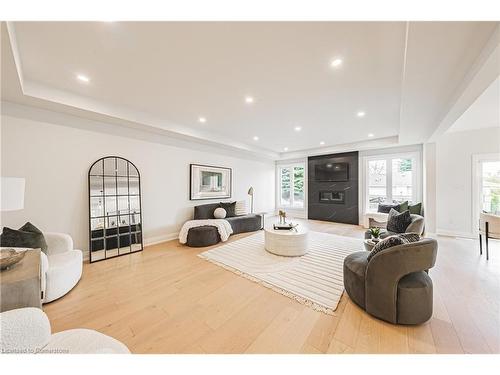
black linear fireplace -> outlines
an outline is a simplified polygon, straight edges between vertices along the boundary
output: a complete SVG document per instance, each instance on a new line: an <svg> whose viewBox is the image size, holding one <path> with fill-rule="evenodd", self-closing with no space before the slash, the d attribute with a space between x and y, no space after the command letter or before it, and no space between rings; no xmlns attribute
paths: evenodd
<svg viewBox="0 0 500 375"><path fill-rule="evenodd" d="M347 153L343 153L310 157L308 159L308 215L309 219L321 220L352 224L358 225L358 152L351 152Z"/></svg>
<svg viewBox="0 0 500 375"><path fill-rule="evenodd" d="M345 204L345 192L343 191L333 191L329 190L331 191L320 191L319 194L319 199L320 203L344 204Z"/></svg>

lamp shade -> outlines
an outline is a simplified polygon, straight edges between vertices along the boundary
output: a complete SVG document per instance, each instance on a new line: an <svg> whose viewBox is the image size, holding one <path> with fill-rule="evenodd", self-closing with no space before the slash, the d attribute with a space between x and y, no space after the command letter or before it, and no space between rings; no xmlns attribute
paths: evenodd
<svg viewBox="0 0 500 375"><path fill-rule="evenodd" d="M253 195L254 191L253 187L250 187L248 191L248 195L254 196Z"/></svg>
<svg viewBox="0 0 500 375"><path fill-rule="evenodd" d="M0 211L9 211L20 210L24 208L25 178L7 177L1 177L0 193L1 197Z"/></svg>

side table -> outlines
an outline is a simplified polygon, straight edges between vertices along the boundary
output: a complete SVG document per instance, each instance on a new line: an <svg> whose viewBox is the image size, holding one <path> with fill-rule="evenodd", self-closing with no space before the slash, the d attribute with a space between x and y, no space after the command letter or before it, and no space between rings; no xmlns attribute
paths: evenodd
<svg viewBox="0 0 500 375"><path fill-rule="evenodd" d="M29 249L23 259L9 268L0 272L0 312L26 307L32 307L41 308L42 304L41 287L41 258L40 249Z"/></svg>

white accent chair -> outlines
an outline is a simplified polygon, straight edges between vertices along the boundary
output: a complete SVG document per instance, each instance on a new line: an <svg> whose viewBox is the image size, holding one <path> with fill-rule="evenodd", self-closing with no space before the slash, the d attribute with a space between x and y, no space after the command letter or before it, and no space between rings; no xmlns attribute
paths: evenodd
<svg viewBox="0 0 500 375"><path fill-rule="evenodd" d="M486 259L489 260L489 249L488 240L489 238L496 239L500 239L500 216L486 213L480 213L479 228L480 255L482 255L482 235L486 236L485 237L486 251Z"/></svg>
<svg viewBox="0 0 500 375"><path fill-rule="evenodd" d="M96 331L87 329L75 329L63 331L55 334L51 334L51 329L50 322L46 314L42 310L35 308L20 308L0 313L0 353L35 354L39 353L48 354L130 354L129 349L121 342L111 337Z"/></svg>
<svg viewBox="0 0 500 375"><path fill-rule="evenodd" d="M49 232L43 234L48 247L47 254L41 252L41 286L43 294L43 303L47 303L59 298L67 293L77 284L81 277L83 264L83 255L81 250L73 249L73 240L68 234Z"/></svg>

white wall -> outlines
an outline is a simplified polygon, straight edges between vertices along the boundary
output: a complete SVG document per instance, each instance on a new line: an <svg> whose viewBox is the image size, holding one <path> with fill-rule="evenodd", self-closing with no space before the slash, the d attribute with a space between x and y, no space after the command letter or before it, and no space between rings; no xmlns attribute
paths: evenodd
<svg viewBox="0 0 500 375"><path fill-rule="evenodd" d="M71 234L78 248L88 250L88 198L87 175L90 165L99 158L110 155L121 156L132 161L140 169L141 176L144 240L145 244L175 238L183 222L192 216L192 206L210 201L189 201L189 163L198 163L229 167L233 169L233 200L248 200L247 191L250 185L254 187L255 211L273 211L275 204L275 165L273 161L259 161L229 156L220 153L195 150L79 129L35 120L4 115L1 119L1 176L26 177L25 210L1 213L2 225L16 228L29 221L45 231L57 231Z"/></svg>
<svg viewBox="0 0 500 375"><path fill-rule="evenodd" d="M423 147L423 200L425 220L426 232L430 234L436 233L436 159L436 143L426 143Z"/></svg>
<svg viewBox="0 0 500 375"><path fill-rule="evenodd" d="M436 189L436 209L437 233L446 235L473 236L472 223L472 155L484 153L500 153L500 128L488 128L477 130L446 133L439 138L436 143L436 178L437 182Z"/></svg>

